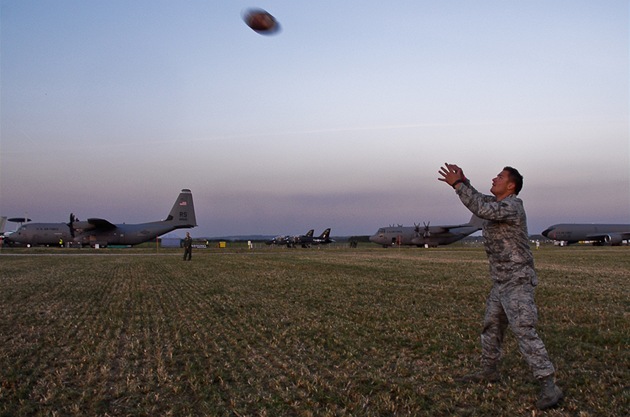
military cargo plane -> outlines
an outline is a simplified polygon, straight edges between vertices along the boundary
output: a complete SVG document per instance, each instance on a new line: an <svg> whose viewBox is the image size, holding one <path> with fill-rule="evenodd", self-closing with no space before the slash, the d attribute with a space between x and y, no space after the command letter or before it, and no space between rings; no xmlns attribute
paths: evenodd
<svg viewBox="0 0 630 417"><path fill-rule="evenodd" d="M0 218L0 244L4 244L8 240L10 235L15 232L11 231L5 231L6 221L11 222L20 223L20 226L25 223L31 221L31 219L24 217L7 218L5 215Z"/></svg>
<svg viewBox="0 0 630 417"><path fill-rule="evenodd" d="M551 239L569 244L576 243L582 241L592 241L596 245L620 245L625 240L630 240L630 224L555 224L543 231L542 235Z"/></svg>
<svg viewBox="0 0 630 417"><path fill-rule="evenodd" d="M5 244L48 245L63 245L67 243L77 244L83 246L87 245L94 246L98 245L102 247L109 245L134 245L142 243L179 228L191 228L197 226L192 195L190 189L182 189L169 214L165 220L136 224L113 224L104 219L96 218L89 218L85 221L79 221L72 213L68 223L25 223L9 236L5 237Z"/></svg>
<svg viewBox="0 0 630 417"><path fill-rule="evenodd" d="M431 226L426 222L422 227L418 224L405 227L401 225L385 227L379 228L377 232L368 239L372 242L381 245L385 248L392 246L397 246L404 245L422 247L436 247L439 245L446 245L457 241L481 229L483 224L483 220L473 215L468 223L456 225L445 225Z"/></svg>

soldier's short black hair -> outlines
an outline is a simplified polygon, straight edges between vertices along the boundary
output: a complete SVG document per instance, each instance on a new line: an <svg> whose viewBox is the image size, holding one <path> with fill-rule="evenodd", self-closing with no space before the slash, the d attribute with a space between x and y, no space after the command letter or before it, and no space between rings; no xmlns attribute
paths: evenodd
<svg viewBox="0 0 630 417"><path fill-rule="evenodd" d="M512 167L508 166L507 166L503 169L509 173L510 179L515 185L515 195L518 195L521 190L523 186L523 177L519 172L518 170Z"/></svg>

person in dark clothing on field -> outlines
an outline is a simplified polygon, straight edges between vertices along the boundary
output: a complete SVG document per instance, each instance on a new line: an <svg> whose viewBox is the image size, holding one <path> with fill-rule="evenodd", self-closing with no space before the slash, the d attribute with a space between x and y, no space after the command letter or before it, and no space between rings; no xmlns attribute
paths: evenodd
<svg viewBox="0 0 630 417"><path fill-rule="evenodd" d="M457 165L447 163L438 173L442 176L438 180L445 182L454 188L462 203L474 214L484 220L483 231L484 243L490 266L490 274L493 284L486 303L486 309L481 337L482 353L481 359L482 367L481 371L461 378L462 382L497 382L500 377L498 366L501 355L501 348L505 332L509 326L517 338L520 351L530 367L534 376L541 383L541 394L535 406L542 410L555 406L563 397L563 393L554 380L555 368L550 360L546 349L535 328L537 321L537 309L534 299L534 289L537 284L537 277L534 267L533 255L529 247L526 216L522 200L517 197L522 187L523 178L517 170L511 167L505 167L492 181L491 192L493 196L480 194L470 183Z"/></svg>
<svg viewBox="0 0 630 417"><path fill-rule="evenodd" d="M185 239L183 240L184 254L184 260L189 260L190 262L192 255L192 239L189 233L187 231Z"/></svg>

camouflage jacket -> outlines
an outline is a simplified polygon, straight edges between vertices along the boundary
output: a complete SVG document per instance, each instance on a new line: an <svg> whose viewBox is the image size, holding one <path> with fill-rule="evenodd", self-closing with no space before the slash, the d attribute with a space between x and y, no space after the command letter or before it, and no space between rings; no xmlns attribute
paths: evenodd
<svg viewBox="0 0 630 417"><path fill-rule="evenodd" d="M485 249L489 260L491 278L495 281L500 283L515 280L522 281L530 281L532 285L537 285L533 256L529 246L526 216L522 200L513 194L498 202L494 196L482 194L469 184L462 184L456 192L464 205L474 214L484 220L483 231Z"/></svg>

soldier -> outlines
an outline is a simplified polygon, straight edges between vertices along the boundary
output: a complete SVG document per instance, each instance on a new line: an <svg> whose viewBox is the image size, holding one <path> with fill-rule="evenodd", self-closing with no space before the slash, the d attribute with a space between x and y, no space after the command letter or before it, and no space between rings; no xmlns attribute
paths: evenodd
<svg viewBox="0 0 630 417"><path fill-rule="evenodd" d="M191 260L192 252L192 239L189 233L190 232L186 232L186 236L183 242L184 252L184 260Z"/></svg>
<svg viewBox="0 0 630 417"><path fill-rule="evenodd" d="M452 186L462 202L471 212L484 220L483 232L493 285L486 303L486 309L481 337L482 353L481 358L482 370L462 378L463 382L497 382L500 377L498 366L501 354L501 347L506 328L509 326L517 338L519 349L530 367L534 376L541 383L541 393L536 405L538 409L543 410L557 405L564 395L554 381L555 369L549 358L547 351L535 328L537 320L537 308L534 301L534 289L537 284L537 277L534 267L533 255L529 247L526 217L522 201L517 196L522 187L523 179L519 172L511 167L505 167L492 182L491 192L493 196L481 194L472 186L458 166L448 163L438 171L442 178L438 179Z"/></svg>

